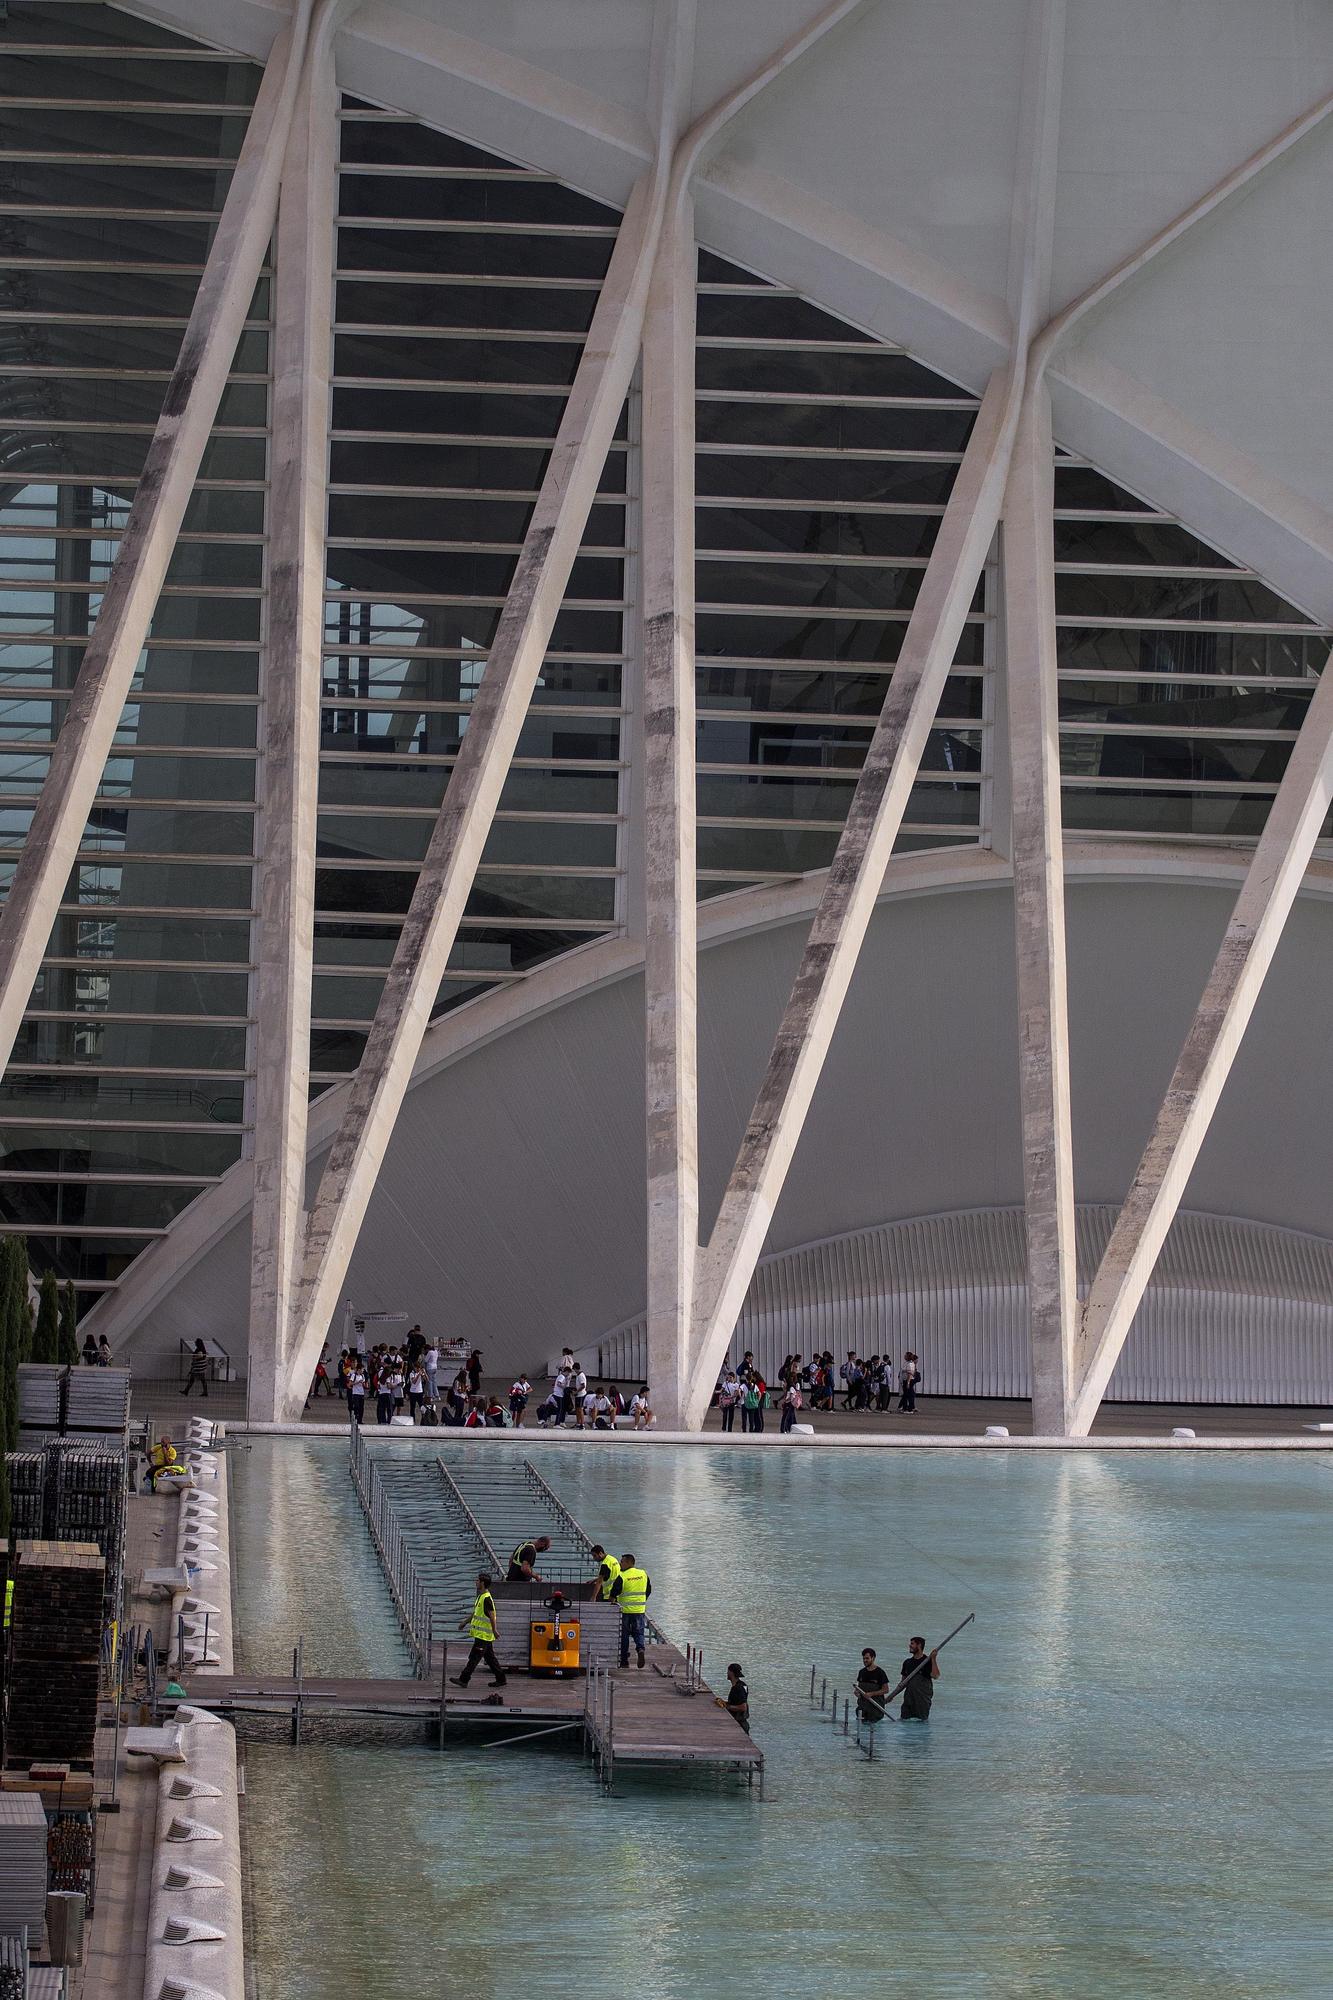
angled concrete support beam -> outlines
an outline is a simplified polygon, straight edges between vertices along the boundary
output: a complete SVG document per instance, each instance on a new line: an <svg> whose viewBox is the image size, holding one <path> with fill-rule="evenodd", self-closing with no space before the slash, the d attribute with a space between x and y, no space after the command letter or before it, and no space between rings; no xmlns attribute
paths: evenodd
<svg viewBox="0 0 1333 2000"><path fill-rule="evenodd" d="M771 1054L708 1246L699 1259L686 1423L697 1429L702 1419L803 1127L912 789L925 744L1000 513L1017 415L1016 383L1001 372L987 389L937 536Z"/></svg>
<svg viewBox="0 0 1333 2000"><path fill-rule="evenodd" d="M257 1421L275 1421L285 1404L291 1314L295 1303L304 1231L321 674L337 143L337 95L330 14L315 29L284 163L276 239L267 639L264 679L255 1042L256 1085L249 1327L248 1414Z"/></svg>
<svg viewBox="0 0 1333 2000"><path fill-rule="evenodd" d="M1078 1379L1071 1428L1075 1436L1088 1432L1187 1185L1333 799L1333 674L1326 665L1297 739L1143 1155L1086 1300L1077 1351Z"/></svg>
<svg viewBox="0 0 1333 2000"><path fill-rule="evenodd" d="M273 46L129 515L0 921L0 1070L7 1065L103 772L230 368L274 223L282 158L292 118L311 19L311 0L301 0L291 24Z"/></svg>

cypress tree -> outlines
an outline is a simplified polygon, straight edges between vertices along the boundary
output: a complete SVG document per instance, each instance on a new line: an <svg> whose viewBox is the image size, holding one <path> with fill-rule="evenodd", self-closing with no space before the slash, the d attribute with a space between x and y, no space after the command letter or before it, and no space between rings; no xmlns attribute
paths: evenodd
<svg viewBox="0 0 1333 2000"><path fill-rule="evenodd" d="M78 1315L75 1289L72 1281L67 1281L61 1292L58 1353L58 1359L61 1365L78 1365L80 1352L77 1334Z"/></svg>
<svg viewBox="0 0 1333 2000"><path fill-rule="evenodd" d="M58 1361L60 1337L59 1322L59 1300L57 1280L54 1272L48 1269L41 1281L39 1304L30 1357L37 1363L54 1364Z"/></svg>

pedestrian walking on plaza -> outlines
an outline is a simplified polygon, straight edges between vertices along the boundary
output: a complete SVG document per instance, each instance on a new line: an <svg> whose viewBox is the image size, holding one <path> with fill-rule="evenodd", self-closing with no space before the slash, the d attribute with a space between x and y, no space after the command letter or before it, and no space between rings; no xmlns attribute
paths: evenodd
<svg viewBox="0 0 1333 2000"><path fill-rule="evenodd" d="M926 1655L924 1637L914 1636L909 1641L909 1657L903 1661L900 1673L907 1680L902 1693L900 1720L925 1722L929 1720L933 1696L933 1683L941 1677L935 1649Z"/></svg>
<svg viewBox="0 0 1333 2000"><path fill-rule="evenodd" d="M784 1391L781 1402L780 1434L789 1434L793 1427L797 1410L801 1407L802 1399L800 1389L793 1379Z"/></svg>
<svg viewBox="0 0 1333 2000"><path fill-rule="evenodd" d="M426 1348L423 1357L423 1366L425 1375L427 1400L433 1404L438 1401L438 1371L440 1355L437 1339L432 1338Z"/></svg>
<svg viewBox="0 0 1333 2000"><path fill-rule="evenodd" d="M509 1404L512 1423L516 1427L523 1427L523 1419L531 1392L532 1385L525 1372L521 1371L511 1385Z"/></svg>
<svg viewBox="0 0 1333 2000"><path fill-rule="evenodd" d="M206 1347L202 1339L196 1339L190 1359L189 1369L184 1387L180 1393L187 1398L195 1381L199 1383L204 1398L208 1398L208 1371L209 1367ZM96 1358L96 1350L94 1346L94 1362Z"/></svg>
<svg viewBox="0 0 1333 2000"><path fill-rule="evenodd" d="M899 1388L900 1392L898 1408L900 1413L916 1413L916 1392L920 1377L918 1357L910 1350L905 1353L903 1363L899 1371Z"/></svg>
<svg viewBox="0 0 1333 2000"><path fill-rule="evenodd" d="M382 1358L377 1378L377 1423L382 1426L390 1425L394 1414L394 1397L389 1362Z"/></svg>
<svg viewBox="0 0 1333 2000"><path fill-rule="evenodd" d="M414 1424L418 1421L420 1412L425 1400L425 1374L419 1364L414 1363L407 1371L407 1392L410 1415Z"/></svg>
<svg viewBox="0 0 1333 2000"><path fill-rule="evenodd" d="M646 1605L652 1590L651 1581L646 1571L637 1566L634 1554L628 1551L620 1559L620 1569L610 1586L610 1598L621 1612L620 1641L620 1668L627 1669L630 1643L635 1645L639 1670L646 1666Z"/></svg>
<svg viewBox="0 0 1333 2000"><path fill-rule="evenodd" d="M482 1371L481 1350L475 1347L469 1355L465 1367L469 1392L474 1397L479 1393Z"/></svg>
<svg viewBox="0 0 1333 2000"><path fill-rule="evenodd" d="M359 1426L364 1421L367 1378L365 1367L357 1355L346 1369L347 1399L351 1421Z"/></svg>
<svg viewBox="0 0 1333 2000"><path fill-rule="evenodd" d="M719 1406L721 1414L721 1428L724 1433L733 1432L736 1412L742 1401L742 1387L734 1369L728 1365L722 1379L719 1391Z"/></svg>
<svg viewBox="0 0 1333 2000"><path fill-rule="evenodd" d="M108 1367L112 1364L112 1352L107 1336L103 1333L98 1340L97 1361L99 1366Z"/></svg>
<svg viewBox="0 0 1333 2000"><path fill-rule="evenodd" d="M473 1642L461 1675L451 1677L453 1684L465 1688L478 1664L484 1661L492 1675L491 1686L500 1687L506 1685L506 1676L494 1649L498 1631L491 1577L484 1571L477 1574L477 1593L471 1618L461 1621L459 1628L468 1632Z"/></svg>

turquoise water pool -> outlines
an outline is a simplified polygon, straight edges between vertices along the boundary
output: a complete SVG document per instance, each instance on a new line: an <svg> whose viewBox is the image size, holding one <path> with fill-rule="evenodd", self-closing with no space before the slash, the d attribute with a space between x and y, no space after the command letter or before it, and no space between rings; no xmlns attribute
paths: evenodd
<svg viewBox="0 0 1333 2000"><path fill-rule="evenodd" d="M1333 1910L1328 1873L1331 1462L1320 1456L720 1450L605 1445L541 1451L537 1463L591 1534L639 1553L654 1577L653 1611L672 1638L702 1644L711 1676L731 1657L743 1661L770 1774L766 1803L716 1782L631 1777L604 1799L571 1749L468 1744L244 1745L256 2000L448 1994L515 2000L537 1994L665 2000L872 2000L872 1996L1321 1996L1333 1991ZM338 1444L271 1439L233 1461L233 1541L240 1575L239 1636L243 1664L278 1666L303 1633L306 1670L400 1672L404 1655ZM944 1655L931 1724L883 1729L873 1766L809 1710L810 1664L845 1688L868 1642L895 1668L913 1631L937 1638L969 1610L977 1620Z"/></svg>

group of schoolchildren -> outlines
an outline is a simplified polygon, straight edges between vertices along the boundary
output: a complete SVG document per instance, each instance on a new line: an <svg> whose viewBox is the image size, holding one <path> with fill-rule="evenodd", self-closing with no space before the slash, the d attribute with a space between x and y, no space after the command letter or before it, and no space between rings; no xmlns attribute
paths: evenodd
<svg viewBox="0 0 1333 2000"><path fill-rule="evenodd" d="M388 1426L405 1415L414 1425L471 1428L523 1427L533 1388L523 1372L510 1385L507 1411L497 1394L483 1392L481 1351L474 1348L442 1394L439 1381L440 1348L414 1325L403 1347L379 1344L367 1350L345 1347L334 1362L325 1349L312 1378L306 1407L320 1394L344 1399L354 1423L363 1424L368 1403L373 1406L377 1424ZM656 1424L645 1383L627 1401L615 1383L593 1385L567 1349L548 1395L538 1407L538 1424L544 1428L564 1425L572 1416L579 1429L611 1430L624 1415L638 1431Z"/></svg>
<svg viewBox="0 0 1333 2000"><path fill-rule="evenodd" d="M615 1382L591 1383L585 1369L576 1362L571 1349L565 1349L547 1395L537 1409L537 1421L540 1428L564 1427L572 1417L578 1430L613 1431L620 1417L628 1416L634 1430L646 1430L656 1425L647 1384L642 1384L627 1400ZM513 1420L521 1426L523 1412L519 1409Z"/></svg>
<svg viewBox="0 0 1333 2000"><path fill-rule="evenodd" d="M373 1402L377 1424L390 1425L406 1411L414 1424L474 1428L505 1423L505 1411L495 1398L481 1393L481 1353L474 1348L441 1396L439 1381L441 1355L437 1341L426 1339L418 1325L412 1328L403 1347L378 1344L368 1350L344 1347L334 1364L325 1349L315 1370L306 1405L321 1393L345 1399L353 1422L364 1423L367 1401Z"/></svg>
<svg viewBox="0 0 1333 2000"><path fill-rule="evenodd" d="M800 1355L786 1355L777 1376L776 1395L781 1414L780 1431L789 1433L807 1396L811 1410L832 1411L840 1382L843 1410L890 1410L896 1387L899 1413L914 1414L922 1376L918 1356L909 1349L896 1369L891 1356L874 1355L865 1360L852 1351L836 1371L832 1353L826 1350L807 1361ZM722 1430L733 1431L738 1411L742 1432L762 1432L770 1390L749 1349L738 1366L727 1363L718 1381L713 1400L721 1413Z"/></svg>

